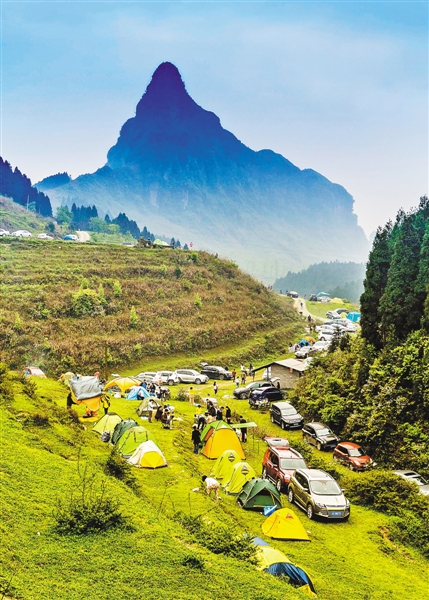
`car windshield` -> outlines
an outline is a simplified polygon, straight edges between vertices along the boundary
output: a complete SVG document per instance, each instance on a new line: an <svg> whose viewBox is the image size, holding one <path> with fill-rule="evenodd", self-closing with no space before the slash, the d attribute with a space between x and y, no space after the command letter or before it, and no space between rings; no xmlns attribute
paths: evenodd
<svg viewBox="0 0 429 600"><path fill-rule="evenodd" d="M294 470L303 468L307 468L305 461L303 459L295 458L281 458L280 463L281 468L287 470Z"/></svg>
<svg viewBox="0 0 429 600"><path fill-rule="evenodd" d="M419 486L423 486L428 484L428 483L425 479L420 476L416 477L409 478L412 480L410 481L415 481Z"/></svg>
<svg viewBox="0 0 429 600"><path fill-rule="evenodd" d="M358 457L366 455L362 448L349 448L348 451L349 456L354 457Z"/></svg>
<svg viewBox="0 0 429 600"><path fill-rule="evenodd" d="M282 409L281 414L282 412L282 416L289 416L297 414L297 412L295 408L293 407L288 408Z"/></svg>
<svg viewBox="0 0 429 600"><path fill-rule="evenodd" d="M322 436L331 435L332 433L328 428L325 428L321 429L317 429L316 432L317 435Z"/></svg>
<svg viewBox="0 0 429 600"><path fill-rule="evenodd" d="M315 480L310 482L310 486L311 492L317 495L338 495L342 493L337 483L333 480Z"/></svg>

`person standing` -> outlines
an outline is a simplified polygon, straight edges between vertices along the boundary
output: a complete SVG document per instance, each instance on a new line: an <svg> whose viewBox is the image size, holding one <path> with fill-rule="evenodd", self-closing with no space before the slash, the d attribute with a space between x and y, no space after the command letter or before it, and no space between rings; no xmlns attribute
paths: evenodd
<svg viewBox="0 0 429 600"><path fill-rule="evenodd" d="M148 403L147 409L148 411L148 422L151 423L152 421L153 416L153 412L157 409L157 404L152 400L151 399Z"/></svg>
<svg viewBox="0 0 429 600"><path fill-rule="evenodd" d="M192 405L194 405L194 391L192 385L189 390L189 403Z"/></svg>
<svg viewBox="0 0 429 600"><path fill-rule="evenodd" d="M236 388L238 388L240 384L240 380L238 376L237 377L235 381L236 385Z"/></svg>
<svg viewBox="0 0 429 600"><path fill-rule="evenodd" d="M241 439L242 443L243 443L247 441L247 428L243 428L245 427L241 428ZM242 417L244 416L240 416L240 424L245 423L246 423L246 420Z"/></svg>
<svg viewBox="0 0 429 600"><path fill-rule="evenodd" d="M206 492L209 497L210 495L213 490L215 494L215 498L218 503L219 499L219 486L220 488L219 482L214 478L205 476L202 476L202 480L206 487Z"/></svg>
<svg viewBox="0 0 429 600"><path fill-rule="evenodd" d="M225 411L226 422L229 424L231 424L231 419L232 415L231 414L231 410L229 406L226 406L226 413Z"/></svg>
<svg viewBox="0 0 429 600"><path fill-rule="evenodd" d="M200 437L200 432L197 427L197 425L193 425L192 435L191 437L193 444L193 452L197 455L199 451Z"/></svg>
<svg viewBox="0 0 429 600"><path fill-rule="evenodd" d="M223 411L224 407L221 407L217 409L216 416L216 420L221 421L223 420Z"/></svg>
<svg viewBox="0 0 429 600"><path fill-rule="evenodd" d="M213 391L215 396L217 395L218 389L218 385L216 381L214 381L213 384Z"/></svg>

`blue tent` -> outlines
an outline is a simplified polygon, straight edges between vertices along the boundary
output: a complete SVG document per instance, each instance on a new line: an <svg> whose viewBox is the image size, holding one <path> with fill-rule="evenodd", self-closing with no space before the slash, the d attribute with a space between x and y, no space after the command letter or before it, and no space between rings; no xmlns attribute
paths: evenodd
<svg viewBox="0 0 429 600"><path fill-rule="evenodd" d="M145 388L141 386L135 386L131 388L127 397L128 400L137 400L143 397L149 397L150 395L146 388ZM140 398L139 396L140 393Z"/></svg>
<svg viewBox="0 0 429 600"><path fill-rule="evenodd" d="M361 313L357 312L349 312L346 317L348 319L355 323L359 321L361 316Z"/></svg>
<svg viewBox="0 0 429 600"><path fill-rule="evenodd" d="M305 339L301 339L298 343L299 346L301 347L305 346L309 346L311 345L309 341Z"/></svg>

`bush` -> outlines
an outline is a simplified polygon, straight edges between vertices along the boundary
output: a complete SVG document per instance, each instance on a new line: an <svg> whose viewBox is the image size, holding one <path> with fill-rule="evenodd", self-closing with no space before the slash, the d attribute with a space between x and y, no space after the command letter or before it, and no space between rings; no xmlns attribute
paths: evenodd
<svg viewBox="0 0 429 600"><path fill-rule="evenodd" d="M97 316L104 315L103 303L96 291L84 288L80 290L72 295L72 302L71 313L74 317Z"/></svg>
<svg viewBox="0 0 429 600"><path fill-rule="evenodd" d="M81 469L80 462L78 465L79 483L72 491L67 501L60 497L53 515L55 520L54 530L58 533L65 535L69 534L80 535L103 532L115 528L124 527L131 528L127 518L122 515L118 500L106 492L106 484L103 480L98 484L95 473L89 473L87 466Z"/></svg>
<svg viewBox="0 0 429 600"><path fill-rule="evenodd" d="M181 565L184 566L201 571L203 571L205 567L205 563L203 559L199 557L194 554L187 554L181 561Z"/></svg>
<svg viewBox="0 0 429 600"><path fill-rule="evenodd" d="M4 401L9 402L13 400L13 390L12 383L7 363L0 362L0 400Z"/></svg>
<svg viewBox="0 0 429 600"><path fill-rule="evenodd" d="M131 328L137 328L139 323L139 318L137 314L136 310L134 306L131 307L129 323Z"/></svg>
<svg viewBox="0 0 429 600"><path fill-rule="evenodd" d="M198 293L196 293L194 299L194 305L199 308L203 307L202 306L202 300Z"/></svg>
<svg viewBox="0 0 429 600"><path fill-rule="evenodd" d="M47 427L50 425L49 418L47 415L40 413L34 413L31 418L34 425L38 427Z"/></svg>
<svg viewBox="0 0 429 600"><path fill-rule="evenodd" d="M177 401L187 401L190 399L189 398L188 394L185 388L179 388L176 394L175 399ZM194 400L195 402L195 397Z"/></svg>
<svg viewBox="0 0 429 600"><path fill-rule="evenodd" d="M104 469L106 474L116 478L124 483L134 491L139 493L139 487L131 466L117 453L113 448L108 458Z"/></svg>
<svg viewBox="0 0 429 600"><path fill-rule="evenodd" d="M116 279L113 285L113 293L115 297L120 298L122 295L122 288L120 282L117 280Z"/></svg>

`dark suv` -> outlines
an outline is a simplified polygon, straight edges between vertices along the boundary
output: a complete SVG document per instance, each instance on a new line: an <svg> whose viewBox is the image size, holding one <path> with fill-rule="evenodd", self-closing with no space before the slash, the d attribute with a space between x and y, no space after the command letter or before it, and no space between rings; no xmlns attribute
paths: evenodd
<svg viewBox="0 0 429 600"><path fill-rule="evenodd" d="M219 366L213 366L207 365L202 368L201 374L208 376L210 380L211 379L227 380L231 380L233 376L231 372Z"/></svg>
<svg viewBox="0 0 429 600"><path fill-rule="evenodd" d="M338 437L324 424L316 422L305 424L302 430L303 438L309 443L317 447L318 450L326 450L330 449L333 450L340 441Z"/></svg>
<svg viewBox="0 0 429 600"><path fill-rule="evenodd" d="M250 397L251 392L257 389L262 388L272 387L272 382L268 381L256 381L258 382L253 382L244 387L235 388L233 392L234 397L241 399L246 399Z"/></svg>
<svg viewBox="0 0 429 600"><path fill-rule="evenodd" d="M265 405L270 402L283 399L283 392L276 387L272 386L268 386L270 387L262 388L252 391L250 395L249 402L250 407L256 407L259 405Z"/></svg>
<svg viewBox="0 0 429 600"><path fill-rule="evenodd" d="M332 476L323 471L314 469L299 469L292 475L288 488L288 496L289 502L297 504L304 509L309 519L313 518L317 515L327 518L333 518L347 520L350 515L350 503L345 497L342 490Z"/></svg>
<svg viewBox="0 0 429 600"><path fill-rule="evenodd" d="M307 466L301 454L289 447L269 447L265 452L262 465L262 478L271 480L276 486L279 492L288 485L292 475L296 469L306 469Z"/></svg>
<svg viewBox="0 0 429 600"><path fill-rule="evenodd" d="M299 429L303 426L304 420L303 418L289 402L278 402L271 405L270 410L270 416L271 422L280 425L283 430L290 429Z"/></svg>

